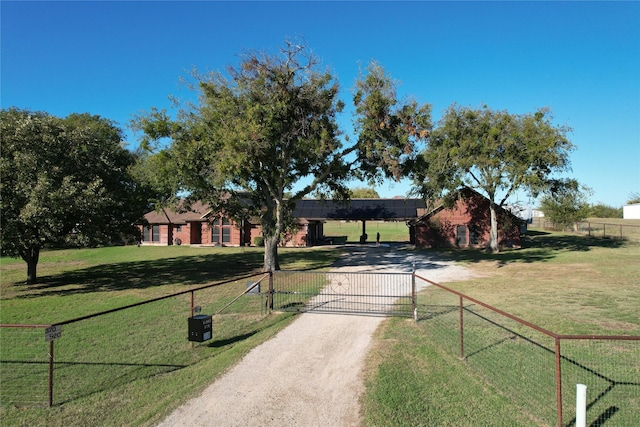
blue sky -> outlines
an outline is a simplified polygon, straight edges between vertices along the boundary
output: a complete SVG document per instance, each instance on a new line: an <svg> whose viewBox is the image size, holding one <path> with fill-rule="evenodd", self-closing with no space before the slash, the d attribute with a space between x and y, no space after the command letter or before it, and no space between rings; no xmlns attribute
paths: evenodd
<svg viewBox="0 0 640 427"><path fill-rule="evenodd" d="M633 192L640 193L640 2L205 2L33 2L0 1L1 30L1 106L44 111L61 117L73 112L88 112L112 119L124 128L133 114L155 107L170 108L169 95L193 99L193 95L177 82L195 66L200 70L221 70L237 61L243 49L276 50L286 38L303 37L307 44L338 77L347 103L360 66L377 59L400 84L399 93L433 105L434 121L453 103L474 107L485 105L519 114L550 106L556 124L574 128L569 137L578 148L572 155L572 172L567 173L595 191L590 201L621 207ZM407 194L409 182L376 188L383 198ZM340 119L348 132L352 117ZM135 138L127 132L131 144Z"/></svg>

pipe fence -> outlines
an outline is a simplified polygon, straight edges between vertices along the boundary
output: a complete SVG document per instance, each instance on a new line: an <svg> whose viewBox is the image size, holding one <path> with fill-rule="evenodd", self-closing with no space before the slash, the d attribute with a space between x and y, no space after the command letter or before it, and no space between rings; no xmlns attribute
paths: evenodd
<svg viewBox="0 0 640 427"><path fill-rule="evenodd" d="M559 226L543 218L534 218L531 225L540 228L547 230L575 232L575 233L594 237L624 239L634 241L640 241L640 225L619 223L610 223L598 221L580 221L568 226Z"/></svg>
<svg viewBox="0 0 640 427"><path fill-rule="evenodd" d="M640 425L640 336L563 335L552 332L456 291L417 275L417 278L432 285L423 292L418 303L418 320L428 322L429 339L446 351L459 357L474 372L481 376L491 388L515 402L524 409L534 424L565 426L575 426L576 383L588 385L587 415L590 425L597 426L611 420L612 425L629 426Z"/></svg>
<svg viewBox="0 0 640 427"><path fill-rule="evenodd" d="M18 406L54 406L134 381L184 368L212 355L218 349L216 343L231 339L227 334L250 334L255 331L257 323L264 318L266 300L258 295L248 295L252 289L270 275L247 275L231 280L207 285L114 309L48 325L0 325L0 404ZM213 342L195 343L188 341L187 319L194 316L197 307L213 316ZM45 332L53 326L59 335L49 341Z"/></svg>
<svg viewBox="0 0 640 427"><path fill-rule="evenodd" d="M253 334L267 311L274 307L274 275L251 275L200 287L115 309L49 325L0 325L0 404L17 406L58 405L130 382L181 369L213 355L220 345L239 336ZM575 426L575 384L588 385L587 418L592 425L602 425L610 420L612 425L631 426L640 425L640 336L561 335L544 329L473 298L414 274L411 281L422 280L430 285L417 298L412 294L402 312L411 315L410 306L418 322L427 322L428 338L442 349L461 358L467 366L483 378L489 388L518 402L534 425ZM187 341L187 318L194 316L198 305L204 313L213 314L213 342L195 343ZM352 288L343 289L346 282L313 275L319 280L317 288L331 286L336 295ZM45 340L47 328L51 341ZM257 289L264 284L262 293Z"/></svg>

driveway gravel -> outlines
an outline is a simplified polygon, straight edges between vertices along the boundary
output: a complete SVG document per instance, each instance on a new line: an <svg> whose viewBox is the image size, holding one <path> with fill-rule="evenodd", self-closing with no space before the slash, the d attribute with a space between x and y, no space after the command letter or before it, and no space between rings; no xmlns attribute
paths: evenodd
<svg viewBox="0 0 640 427"><path fill-rule="evenodd" d="M331 314L303 313L293 323L270 340L253 349L243 360L204 390L201 395L191 400L168 416L159 426L302 426L356 426L361 423L359 399L364 389L362 367L375 330L384 319L380 317ZM439 283L444 282L465 280L473 276L468 270L449 261L410 251L401 245L363 246L345 247L345 253L332 270L346 272L411 272L414 266L418 275ZM418 286L426 286L425 282L418 280Z"/></svg>

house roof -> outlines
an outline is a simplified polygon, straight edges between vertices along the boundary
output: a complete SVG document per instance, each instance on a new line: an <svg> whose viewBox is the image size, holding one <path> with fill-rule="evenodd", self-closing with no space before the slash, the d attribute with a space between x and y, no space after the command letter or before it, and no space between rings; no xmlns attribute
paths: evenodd
<svg viewBox="0 0 640 427"><path fill-rule="evenodd" d="M325 220L329 219L336 220L407 220L419 218L419 210L426 208L425 200L419 199L353 199L345 201L324 200L312 199L304 199L297 202L293 214L293 218L303 218L309 220Z"/></svg>
<svg viewBox="0 0 640 427"><path fill-rule="evenodd" d="M355 199L344 201L305 199L298 201L293 212L293 216L299 223L304 224L309 221L328 220L394 220L401 221L414 220L421 216L426 207L425 201L420 199L406 199L396 198L394 199ZM169 208L165 208L158 211L151 211L144 216L147 222L151 224L185 224L189 222L204 222L211 211L207 205L198 202L191 205L190 211L181 211L177 212Z"/></svg>
<svg viewBox="0 0 640 427"><path fill-rule="evenodd" d="M414 220L410 222L413 224L418 224L423 222L427 220L432 216L445 209L446 208L441 201L432 209L422 211L418 217ZM481 194L473 189L469 187L462 187L459 191L467 197L475 196L480 198L488 203L489 203L489 199L485 196ZM497 205L498 211L502 212L511 217L519 221L525 221L516 215L508 209Z"/></svg>
<svg viewBox="0 0 640 427"><path fill-rule="evenodd" d="M150 224L176 224L180 225L195 221L203 221L211 211L208 206L200 202L194 202L189 208L189 210L181 206L181 209L177 211L169 208L164 208L152 211L144 215L145 220Z"/></svg>

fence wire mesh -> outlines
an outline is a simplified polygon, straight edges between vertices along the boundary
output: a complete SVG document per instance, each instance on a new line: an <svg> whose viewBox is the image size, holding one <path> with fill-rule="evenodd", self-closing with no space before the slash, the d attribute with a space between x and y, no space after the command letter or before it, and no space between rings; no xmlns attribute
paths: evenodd
<svg viewBox="0 0 640 427"><path fill-rule="evenodd" d="M49 343L45 342L44 327L8 327L3 325L0 329L0 402L4 405L10 405L19 407L26 406L44 406L48 405L49 385Z"/></svg>
<svg viewBox="0 0 640 427"><path fill-rule="evenodd" d="M517 323L485 308L471 303L465 303L463 311L464 333L464 359L468 366L478 373L489 383L512 401L519 401L533 420L551 425L555 424L557 417L556 412L557 408L555 374L555 343L552 338Z"/></svg>
<svg viewBox="0 0 640 427"><path fill-rule="evenodd" d="M558 425L559 417L557 391L555 338L463 298L461 319L460 296L438 287L431 286L421 293L418 300L418 321L427 323L427 339L447 353L463 359L467 368L482 378L488 387L505 396L522 408L534 425ZM640 426L640 340L605 339L563 339L560 335L561 412L562 426L574 426L576 413L576 384L587 384L587 425L596 426L605 425ZM500 426L500 415L490 421Z"/></svg>
<svg viewBox="0 0 640 427"><path fill-rule="evenodd" d="M268 281L261 277L254 277L184 293L63 324L61 337L54 341L53 405L57 405L95 393L184 368L224 350L224 346L257 332L267 321ZM419 296L418 321L427 323L427 338L446 352L463 359L466 366L481 377L489 388L516 401L535 425L557 425L555 346L553 338L471 301L462 300L462 342L460 296L431 285ZM575 388L577 383L588 386L587 415L589 425L640 425L640 340L612 340L560 339L563 425L575 425ZM321 312L363 312L412 316L411 274L281 272L274 276L274 309L314 307ZM0 330L0 404L24 406L48 405L49 343L44 340L44 328L17 328L4 325ZM207 342L195 343L187 341L187 320L192 314L192 306L200 306L202 313L213 315L213 339ZM257 280L262 280L260 288L240 296ZM493 421L500 424L499 413Z"/></svg>
<svg viewBox="0 0 640 427"><path fill-rule="evenodd" d="M273 309L285 311L308 311L379 315L412 316L412 275L408 273L370 273L348 272L315 272L279 271L274 274L273 283Z"/></svg>
<svg viewBox="0 0 640 427"><path fill-rule="evenodd" d="M62 334L54 343L53 384L53 405L58 405L96 393L118 388L134 381L142 380L181 369L224 351L224 347L237 340L251 335L263 327L264 300L259 295L247 293L241 296L246 289L247 281L243 280L193 291L193 306L200 306L203 314L213 315L213 338L202 343L188 341L188 319L192 313L191 293L184 293L69 322L62 322ZM0 405L48 406L49 364L49 344L44 337L44 328L32 329L2 327L0 339Z"/></svg>
<svg viewBox="0 0 640 427"><path fill-rule="evenodd" d="M634 241L640 241L640 225L632 224L625 224L618 221L625 221L620 219L615 223L608 223L600 221L582 221L572 224L564 226L560 226L542 218L535 218L532 222L531 226L550 230L558 230L576 233L589 236L603 238L613 238Z"/></svg>
<svg viewBox="0 0 640 427"><path fill-rule="evenodd" d="M627 426L640 426L640 340L611 340L593 339L587 340L561 339L561 358L563 409L565 425L575 425L576 384L583 384L587 386L587 411L586 415L587 425L594 426L608 425Z"/></svg>

